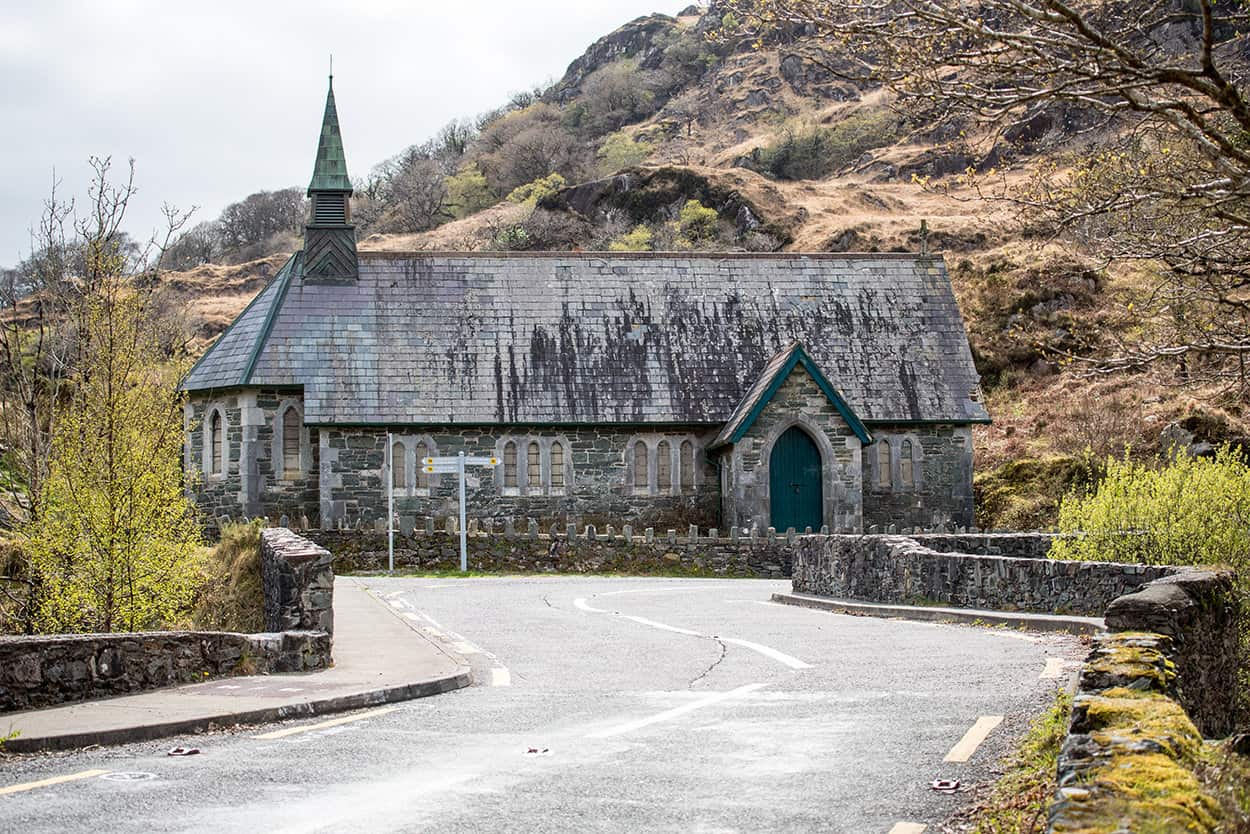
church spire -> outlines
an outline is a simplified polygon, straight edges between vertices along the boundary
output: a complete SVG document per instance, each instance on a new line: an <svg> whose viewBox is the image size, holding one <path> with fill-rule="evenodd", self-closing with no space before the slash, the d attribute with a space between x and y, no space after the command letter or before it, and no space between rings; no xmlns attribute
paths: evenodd
<svg viewBox="0 0 1250 834"><path fill-rule="evenodd" d="M354 228L350 220L350 199L353 189L348 175L332 84L333 78L331 74L313 174L307 193L311 200L310 218L305 230L303 273L306 281L314 283L351 283L358 278L358 263Z"/></svg>
<svg viewBox="0 0 1250 834"><path fill-rule="evenodd" d="M308 192L310 198L315 191L341 191L352 192L352 187L347 172L344 152L333 90L333 74L329 78L329 84L313 175Z"/></svg>

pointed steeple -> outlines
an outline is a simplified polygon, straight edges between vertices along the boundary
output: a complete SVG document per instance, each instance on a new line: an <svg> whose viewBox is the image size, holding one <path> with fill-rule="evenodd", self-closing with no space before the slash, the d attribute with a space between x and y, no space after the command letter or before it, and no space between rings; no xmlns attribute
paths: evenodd
<svg viewBox="0 0 1250 834"><path fill-rule="evenodd" d="M305 228L303 272L306 283L351 283L358 278L358 261L354 228L350 219L350 200L353 190L347 171L332 84L331 76L313 174L307 194L311 199L310 219Z"/></svg>
<svg viewBox="0 0 1250 834"><path fill-rule="evenodd" d="M315 191L353 191L347 172L345 157L333 90L333 75L329 76L329 85L313 175L307 193L311 197Z"/></svg>

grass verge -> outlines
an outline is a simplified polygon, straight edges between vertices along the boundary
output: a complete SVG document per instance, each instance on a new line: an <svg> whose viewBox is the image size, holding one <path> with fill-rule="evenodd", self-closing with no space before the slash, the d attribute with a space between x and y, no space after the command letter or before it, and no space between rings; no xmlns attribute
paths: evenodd
<svg viewBox="0 0 1250 834"><path fill-rule="evenodd" d="M1071 710L1071 696L1061 690L1052 706L1033 723L1014 754L1008 759L1006 772L994 785L986 797L961 813L956 820L963 825L948 830L968 831L972 834L1040 834L1046 829L1046 811L1055 789L1058 753L1068 727Z"/></svg>

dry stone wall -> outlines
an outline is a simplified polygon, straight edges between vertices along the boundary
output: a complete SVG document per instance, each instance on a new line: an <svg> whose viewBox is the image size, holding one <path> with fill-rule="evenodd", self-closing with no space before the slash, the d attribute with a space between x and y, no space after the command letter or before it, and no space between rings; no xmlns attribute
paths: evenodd
<svg viewBox="0 0 1250 834"><path fill-rule="evenodd" d="M637 533L630 525L618 530L608 525L602 532L591 526L581 529L554 526L541 533L536 520L520 527L507 523L502 531L484 532L471 523L467 543L470 570L514 572L649 573L687 572L691 574L780 578L790 576L793 537L771 535L723 536L714 530L700 536L698 528L689 528L679 535L676 530L657 531L649 528ZM387 534L364 531L309 531L307 535L333 552L337 573L384 570L388 567ZM397 569L448 570L459 569L459 535L453 532L428 530L395 535L395 564Z"/></svg>
<svg viewBox="0 0 1250 834"><path fill-rule="evenodd" d="M250 635L216 632L151 632L143 633L0 637L0 712L44 707L66 702L124 694L227 675L317 671L328 666L330 658L330 636L323 632L292 632Z"/></svg>
<svg viewBox="0 0 1250 834"><path fill-rule="evenodd" d="M1031 553L1049 549L1051 534L1009 535L984 534L943 536L807 536L797 539L793 563L793 591L838 598L905 604L945 604L961 607L1099 616L1112 601L1145 583L1176 572L1174 567L1069 561L980 554L974 550L997 550ZM975 552L941 552L919 542L959 548Z"/></svg>
<svg viewBox="0 0 1250 834"><path fill-rule="evenodd" d="M1238 668L1240 660L1239 620L1243 615L1232 571L1189 568L1148 583L1139 590L1114 600L1105 612L1106 626L1113 631L1148 632L1169 637L1169 656L1176 666L1179 701L1204 734L1210 737L1222 736L1233 730L1238 701Z"/></svg>
<svg viewBox="0 0 1250 834"><path fill-rule="evenodd" d="M332 556L327 550L285 528L267 528L261 532L261 565L265 610L265 626L268 631L310 630L333 634L333 580Z"/></svg>

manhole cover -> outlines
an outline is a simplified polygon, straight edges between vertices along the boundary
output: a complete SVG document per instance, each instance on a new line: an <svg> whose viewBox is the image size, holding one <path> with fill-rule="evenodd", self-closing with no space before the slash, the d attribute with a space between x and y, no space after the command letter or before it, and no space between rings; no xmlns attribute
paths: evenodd
<svg viewBox="0 0 1250 834"><path fill-rule="evenodd" d="M112 772L114 773L103 774L100 778L105 780L123 782L152 780L156 778L156 774L147 772Z"/></svg>

